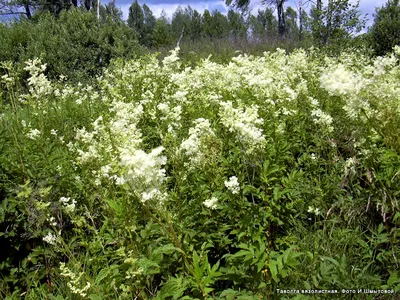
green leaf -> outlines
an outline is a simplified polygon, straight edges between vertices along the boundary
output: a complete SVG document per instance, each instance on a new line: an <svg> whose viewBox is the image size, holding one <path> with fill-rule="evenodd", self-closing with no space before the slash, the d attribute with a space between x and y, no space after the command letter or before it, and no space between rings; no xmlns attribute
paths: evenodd
<svg viewBox="0 0 400 300"><path fill-rule="evenodd" d="M172 299L181 299L181 297L185 291L187 287L187 286L182 277L171 277L162 287L159 293L158 294L156 299L164 299L168 297L172 297Z"/></svg>
<svg viewBox="0 0 400 300"><path fill-rule="evenodd" d="M202 266L201 264L200 266L200 260L198 255L194 250L193 255L193 261L194 273L195 277L199 282L203 276L206 267L209 267L209 264L207 258Z"/></svg>
<svg viewBox="0 0 400 300"><path fill-rule="evenodd" d="M276 262L272 261L271 260L269 267L269 269L271 273L271 275L275 282L278 283L279 281L278 276L277 278L278 272L277 266Z"/></svg>
<svg viewBox="0 0 400 300"><path fill-rule="evenodd" d="M117 266L111 266L111 267L100 270L100 271L96 277L95 282L97 284L101 283L102 280L109 276L111 272L117 268Z"/></svg>
<svg viewBox="0 0 400 300"><path fill-rule="evenodd" d="M230 289L223 291L220 295L220 297L227 297L224 299L229 300L233 300L238 293L239 292L232 289Z"/></svg>
<svg viewBox="0 0 400 300"><path fill-rule="evenodd" d="M390 287L391 286L396 283L399 283L400 281L400 279L398 275L400 273L396 272L393 272L388 279L387 283Z"/></svg>

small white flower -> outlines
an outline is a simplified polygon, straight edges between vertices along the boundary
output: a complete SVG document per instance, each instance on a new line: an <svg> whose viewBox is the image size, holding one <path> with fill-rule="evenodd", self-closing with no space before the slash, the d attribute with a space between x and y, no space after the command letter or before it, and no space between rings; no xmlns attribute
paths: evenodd
<svg viewBox="0 0 400 300"><path fill-rule="evenodd" d="M31 129L29 133L27 135L30 139L35 140L36 140L36 138L42 133L37 129Z"/></svg>
<svg viewBox="0 0 400 300"><path fill-rule="evenodd" d="M51 129L51 135L57 136L57 130L53 129Z"/></svg>
<svg viewBox="0 0 400 300"><path fill-rule="evenodd" d="M56 244L58 240L57 236L50 232L44 237L43 236L43 241L44 241L52 245L55 245Z"/></svg>
<svg viewBox="0 0 400 300"><path fill-rule="evenodd" d="M229 181L225 181L224 183L227 188L233 193L231 194L238 194L238 193L240 190L240 186L238 180L239 179L235 176L233 176L229 178Z"/></svg>
<svg viewBox="0 0 400 300"><path fill-rule="evenodd" d="M316 216L321 215L321 212L319 208L314 208L313 206L309 206L307 211L308 213L312 213L316 215Z"/></svg>
<svg viewBox="0 0 400 300"><path fill-rule="evenodd" d="M216 197L212 197L211 199L208 199L203 202L203 204L207 207L211 209L216 209L218 200Z"/></svg>
<svg viewBox="0 0 400 300"><path fill-rule="evenodd" d="M61 197L59 201L61 203L65 205L65 204L69 202L70 198L71 197L66 198L68 197Z"/></svg>
<svg viewBox="0 0 400 300"><path fill-rule="evenodd" d="M57 224L57 223L54 217L52 217L54 216L50 217L49 222L52 226L56 226Z"/></svg>

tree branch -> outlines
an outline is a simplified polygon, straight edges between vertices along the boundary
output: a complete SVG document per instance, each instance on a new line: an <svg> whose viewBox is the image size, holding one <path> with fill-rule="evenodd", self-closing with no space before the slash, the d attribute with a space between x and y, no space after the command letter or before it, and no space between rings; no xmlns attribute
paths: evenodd
<svg viewBox="0 0 400 300"><path fill-rule="evenodd" d="M26 12L0 12L0 15L15 15L17 14L22 15L26 15Z"/></svg>

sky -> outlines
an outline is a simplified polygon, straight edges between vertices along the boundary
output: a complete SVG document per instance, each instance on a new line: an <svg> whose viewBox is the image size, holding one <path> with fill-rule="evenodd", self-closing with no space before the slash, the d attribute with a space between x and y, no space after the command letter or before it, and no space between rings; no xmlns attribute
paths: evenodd
<svg viewBox="0 0 400 300"><path fill-rule="evenodd" d="M210 12L216 9L220 11L221 13L226 14L228 10L223 0L150 0L138 0L140 5L145 4L150 7L156 17L160 16L162 10L164 9L168 18L171 18L173 14L179 5L185 7L189 5L201 13L207 8ZM367 26L372 25L373 18L373 14L375 11L375 7L380 7L386 3L386 0L360 0L359 8L363 15L367 13ZM129 8L134 0L116 0L116 6L122 10L124 20L128 17ZM256 14L258 9L263 7L260 0L250 0L252 10L252 14ZM298 1L294 0L288 0L286 3L286 7L291 6L296 10ZM102 0L102 4L106 4L107 0ZM308 1L303 0L303 4ZM308 7L312 7L310 3ZM355 0L350 1L355 3Z"/></svg>
<svg viewBox="0 0 400 300"><path fill-rule="evenodd" d="M215 9L226 15L229 9L225 4L225 0L137 0L141 6L145 3L148 7L149 6L155 16L159 17L162 11L165 10L167 17L171 19L173 14L178 6L185 7L189 5L201 13L207 8L211 13ZM373 21L373 15L375 11L375 7L382 7L388 0L360 0L359 9L363 15L367 14L367 27L372 25ZM134 0L115 0L116 6L122 10L123 14L123 19L126 20L129 12L129 8ZM250 7L252 10L252 14L257 14L258 9L265 7L261 3L262 0L250 0ZM284 7L292 6L296 11L298 7L298 0L287 0ZM307 11L311 6L311 2L315 0L302 0L304 3L309 2L308 9L305 5ZM108 3L110 0L100 0L103 5ZM354 4L357 0L350 0ZM366 32L365 28L361 33ZM323 0L324 4L328 0Z"/></svg>

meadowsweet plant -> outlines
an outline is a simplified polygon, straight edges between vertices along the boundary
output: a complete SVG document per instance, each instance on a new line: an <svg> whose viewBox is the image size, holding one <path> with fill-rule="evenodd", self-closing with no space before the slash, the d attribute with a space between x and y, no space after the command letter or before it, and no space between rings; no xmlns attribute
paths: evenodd
<svg viewBox="0 0 400 300"><path fill-rule="evenodd" d="M256 126L264 122L261 118L258 118L257 110L257 106L247 107L245 110L242 108L233 109L232 102L222 102L220 111L219 115L220 115L222 124L231 132L237 133L238 140L242 142L244 147L246 147L246 152L250 153L259 148L263 148L265 142L265 138L263 135L262 130Z"/></svg>
<svg viewBox="0 0 400 300"><path fill-rule="evenodd" d="M35 100L39 100L44 96L50 95L52 93L53 89L50 82L43 73L46 69L46 64L42 64L41 59L34 59L26 61L26 67L23 69L29 72L30 76L28 79L29 91L30 92L29 96Z"/></svg>
<svg viewBox="0 0 400 300"><path fill-rule="evenodd" d="M212 197L212 198L205 200L203 203L206 207L212 209L216 209L217 207L218 199L216 197Z"/></svg>
<svg viewBox="0 0 400 300"><path fill-rule="evenodd" d="M276 289L287 287L299 289L354 289L358 287L400 290L399 269L400 252L398 244L400 164L399 119L399 47L392 54L372 60L357 51L329 58L315 49L267 52L260 56L240 54L225 64L214 63L212 56L197 62L195 68L182 64L180 49L175 49L160 62L154 54L130 61L116 60L92 84L78 83L72 85L63 79L51 82L45 76L46 62L35 59L28 62L25 71L29 73L27 96L18 88L15 97L25 103L4 102L1 119L0 191L4 199L0 205L0 236L10 257L0 256L0 295L9 296L108 299L276 299ZM0 79L1 96L17 84L18 76L8 73Z"/></svg>
<svg viewBox="0 0 400 300"><path fill-rule="evenodd" d="M189 128L189 137L180 144L180 150L186 154L189 158L190 164L187 166L192 167L198 166L205 162L206 156L207 151L210 144L210 139L214 139L212 138L215 137L215 134L211 127L209 120L202 118L194 120L195 126L194 128Z"/></svg>
<svg viewBox="0 0 400 300"><path fill-rule="evenodd" d="M236 176L231 176L228 181L225 181L224 183L227 189L233 194L238 194L240 190L240 185Z"/></svg>

